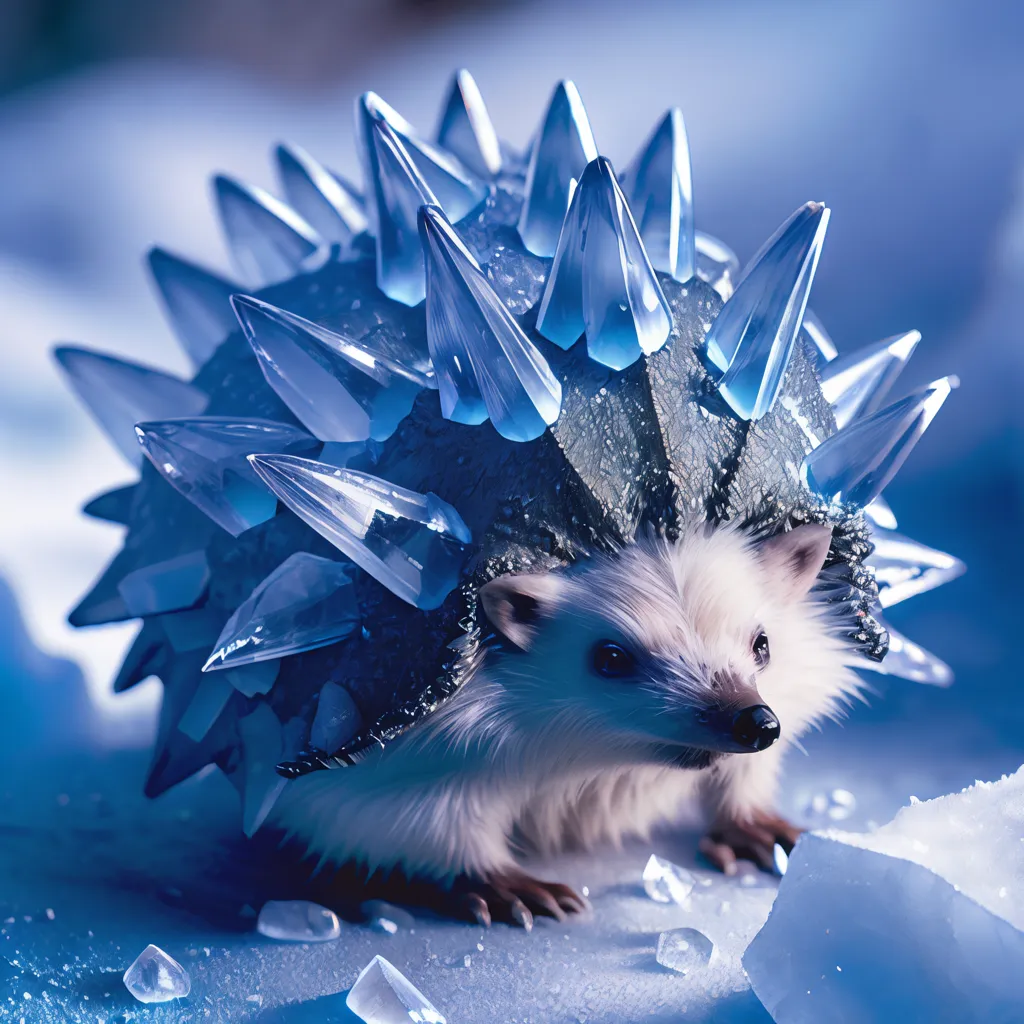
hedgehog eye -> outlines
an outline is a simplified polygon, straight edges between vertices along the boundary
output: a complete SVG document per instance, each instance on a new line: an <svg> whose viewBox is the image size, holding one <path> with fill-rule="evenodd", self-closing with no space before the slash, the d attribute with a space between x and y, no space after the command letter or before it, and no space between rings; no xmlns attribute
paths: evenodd
<svg viewBox="0 0 1024 1024"><path fill-rule="evenodd" d="M592 653L592 665L595 672L603 677L612 678L624 678L634 674L636 667L636 661L634 656L627 648L615 642L604 640L597 643L594 647Z"/></svg>
<svg viewBox="0 0 1024 1024"><path fill-rule="evenodd" d="M762 630L755 637L752 644L752 650L755 662L758 668L763 668L770 662L770 652L768 639L766 633Z"/></svg>

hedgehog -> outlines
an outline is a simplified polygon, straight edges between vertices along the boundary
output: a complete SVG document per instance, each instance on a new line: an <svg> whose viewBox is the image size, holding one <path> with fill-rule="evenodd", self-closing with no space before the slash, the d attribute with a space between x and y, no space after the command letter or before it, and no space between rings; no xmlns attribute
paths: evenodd
<svg viewBox="0 0 1024 1024"><path fill-rule="evenodd" d="M841 356L807 304L830 214L820 201L796 209L743 270L726 244L696 229L684 118L670 109L620 176L599 152L576 86L560 82L525 155L500 141L472 76L456 73L431 142L373 92L355 104L363 190L291 144L275 149L283 199L221 175L212 184L239 283L155 247L148 264L169 318L197 370L191 380L76 347L58 348L56 358L96 421L140 471L138 483L99 495L83 511L127 528L123 548L68 618L75 627L139 618L142 625L113 684L121 692L154 675L164 683L156 747L144 791L153 797L212 763L241 794L243 832L274 829L320 867L372 884L426 887L449 912L485 924L582 911L586 901L567 886L530 877L522 856L642 838L696 804L708 818L700 851L727 874L745 857L769 869L776 844L789 851L799 832L775 810L781 757L807 729L863 693L862 669L941 686L952 681L949 667L885 624L884 608L957 576L960 561L902 536L882 493L957 382L948 376L888 403L890 389L921 337L908 331Z"/></svg>

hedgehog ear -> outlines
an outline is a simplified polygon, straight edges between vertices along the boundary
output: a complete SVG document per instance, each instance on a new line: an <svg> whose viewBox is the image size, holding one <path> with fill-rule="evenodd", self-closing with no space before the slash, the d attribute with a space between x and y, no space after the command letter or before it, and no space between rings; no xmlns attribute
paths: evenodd
<svg viewBox="0 0 1024 1024"><path fill-rule="evenodd" d="M828 553L832 534L832 528L815 524L806 524L767 539L758 546L758 555L774 584L780 597L787 601L798 601L809 591L823 565Z"/></svg>
<svg viewBox="0 0 1024 1024"><path fill-rule="evenodd" d="M523 651L528 650L534 641L538 624L543 617L549 613L562 588L562 581L551 571L531 574L501 576L489 582L481 588L478 595L489 623L504 638Z"/></svg>

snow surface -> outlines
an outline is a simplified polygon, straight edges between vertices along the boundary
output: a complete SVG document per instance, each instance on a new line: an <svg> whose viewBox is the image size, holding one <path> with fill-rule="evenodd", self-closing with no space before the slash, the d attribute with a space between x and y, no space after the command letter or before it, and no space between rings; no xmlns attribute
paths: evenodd
<svg viewBox="0 0 1024 1024"><path fill-rule="evenodd" d="M881 1021L1011 1024L1024 1018L1024 772L1022 768L1016 775L902 809L889 824L868 835L830 831L802 836L795 849L769 919L742 959L754 990L779 1024L815 1024L820 1021L868 1022Z"/></svg>

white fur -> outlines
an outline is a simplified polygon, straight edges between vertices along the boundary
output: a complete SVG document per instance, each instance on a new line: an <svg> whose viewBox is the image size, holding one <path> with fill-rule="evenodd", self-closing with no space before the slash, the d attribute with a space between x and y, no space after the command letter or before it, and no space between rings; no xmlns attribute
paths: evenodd
<svg viewBox="0 0 1024 1024"><path fill-rule="evenodd" d="M782 753L813 723L836 712L859 689L850 648L831 635L823 613L802 595L814 571L795 596L793 579L736 529L711 531L702 525L687 530L677 543L646 539L552 575L526 650L490 649L460 692L435 714L367 760L351 768L312 773L287 785L272 818L326 865L355 861L372 870L398 868L444 882L462 874L483 878L512 869L522 849L555 850L617 842L674 819L697 797L708 812L741 817L757 810L771 810ZM712 677L725 673L753 686L782 722L782 739L766 752L728 755L703 772L672 767L665 761L667 744L714 750L721 739L699 723L694 713L715 703ZM604 679L590 670L590 649L601 638L623 643L641 654L646 673L638 680ZM771 663L758 671L749 645L762 627L770 640Z"/></svg>

